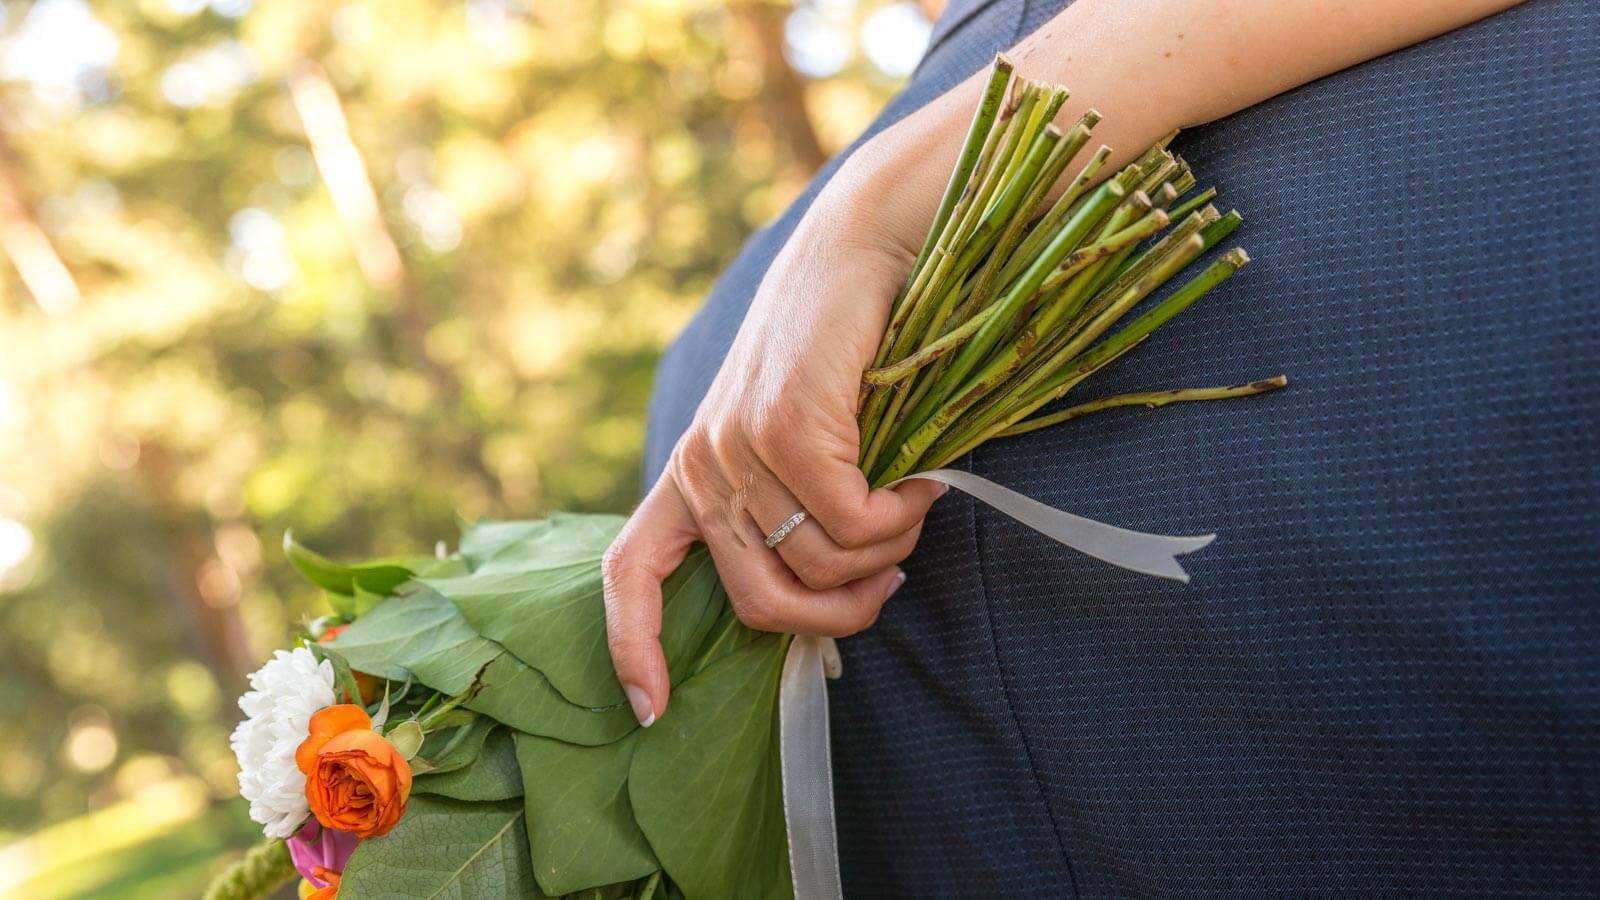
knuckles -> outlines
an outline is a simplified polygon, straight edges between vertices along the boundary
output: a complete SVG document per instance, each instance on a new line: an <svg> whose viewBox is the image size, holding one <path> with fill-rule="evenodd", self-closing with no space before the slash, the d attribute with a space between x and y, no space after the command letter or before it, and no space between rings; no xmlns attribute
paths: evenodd
<svg viewBox="0 0 1600 900"><path fill-rule="evenodd" d="M886 535L880 536L862 515L857 514L844 516L837 521L827 523L827 529L837 544L847 549L860 549L875 543Z"/></svg>
<svg viewBox="0 0 1600 900"><path fill-rule="evenodd" d="M777 632L783 630L783 624L773 610L768 605L748 596L740 597L730 595L730 604L739 620L749 628L759 631Z"/></svg>
<svg viewBox="0 0 1600 900"><path fill-rule="evenodd" d="M842 561L825 558L821 559L802 559L792 564L792 570L802 583L813 590L825 590L840 586L853 579Z"/></svg>

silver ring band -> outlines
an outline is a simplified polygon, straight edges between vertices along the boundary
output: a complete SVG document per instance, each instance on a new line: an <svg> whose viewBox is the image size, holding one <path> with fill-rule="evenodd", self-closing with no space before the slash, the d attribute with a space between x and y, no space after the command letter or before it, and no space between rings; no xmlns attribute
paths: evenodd
<svg viewBox="0 0 1600 900"><path fill-rule="evenodd" d="M766 547L772 548L784 540L791 532L808 518L808 514L803 509L790 517L767 536L764 543Z"/></svg>

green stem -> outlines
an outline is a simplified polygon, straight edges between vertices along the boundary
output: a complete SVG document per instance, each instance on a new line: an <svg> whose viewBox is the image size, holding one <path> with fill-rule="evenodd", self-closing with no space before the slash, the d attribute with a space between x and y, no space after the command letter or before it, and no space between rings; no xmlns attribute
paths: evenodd
<svg viewBox="0 0 1600 900"><path fill-rule="evenodd" d="M1128 406L1143 406L1153 409L1173 403L1225 399L1261 394L1285 387L1288 382L1285 376L1279 375L1270 378L1224 387L1170 389L1161 391L1126 393L1086 402L1049 415L1023 421L999 432L996 437L1012 437L1058 424L1103 410Z"/></svg>
<svg viewBox="0 0 1600 900"><path fill-rule="evenodd" d="M1217 195L1216 189L1212 187L1204 190L1175 208L1171 209L1169 213L1175 221L1179 220L1184 216L1212 201Z"/></svg>
<svg viewBox="0 0 1600 900"><path fill-rule="evenodd" d="M1060 226L1071 215L1111 153L1110 147L1101 146L1084 165L1063 193L1025 239L1012 259L1008 261L1001 275L1001 283L1008 283L1021 273ZM1068 138L1069 146L1082 128L1083 140L1087 140L1088 130L1081 121ZM1084 121L1089 121L1091 116L1098 122L1098 113L1091 111L1084 115Z"/></svg>
<svg viewBox="0 0 1600 900"><path fill-rule="evenodd" d="M1205 226L1217 220L1218 215L1213 207L1208 207L1187 217L1152 246L1123 267L1110 284L1099 291L1075 316L1067 330L1075 333L1101 312L1125 290L1183 248L1188 239L1201 233Z"/></svg>
<svg viewBox="0 0 1600 900"><path fill-rule="evenodd" d="M980 103L972 121L933 222L912 270L918 269L927 261L961 197L976 166L984 144L998 115L1013 73L1013 64L1002 54L996 56Z"/></svg>
<svg viewBox="0 0 1600 900"><path fill-rule="evenodd" d="M1062 368L1057 374L1044 381L1041 390L1047 393L1077 376L1091 373L1143 340L1156 329L1170 320L1248 263L1249 257L1242 248L1234 248L1212 263L1205 269L1132 323L1118 331ZM1076 335L1072 343L1076 345L1081 343Z"/></svg>
<svg viewBox="0 0 1600 900"><path fill-rule="evenodd" d="M955 424L926 454L939 462L934 465L945 465L1071 390L1078 383L1131 350L1151 334L1249 261L1242 249L1235 249L1223 256L1140 317L1085 353L1082 349L1150 291L1144 286L1151 281L1164 281L1194 258L1187 253L1166 261L1114 304L1095 320L1093 336L1081 331L1021 380L1014 379L997 392L993 400ZM1186 242L1191 252L1201 239L1195 234Z"/></svg>

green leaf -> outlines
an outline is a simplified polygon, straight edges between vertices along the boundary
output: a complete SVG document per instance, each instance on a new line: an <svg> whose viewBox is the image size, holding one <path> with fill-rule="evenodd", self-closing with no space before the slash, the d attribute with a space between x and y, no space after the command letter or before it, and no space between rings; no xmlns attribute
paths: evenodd
<svg viewBox="0 0 1600 900"><path fill-rule="evenodd" d="M663 616L660 639L668 664L669 677L675 685L691 674L709 636L714 633L723 612L730 611L725 590L718 579L708 550L702 546L692 550L685 560L663 585Z"/></svg>
<svg viewBox="0 0 1600 900"><path fill-rule="evenodd" d="M561 696L543 675L509 654L501 654L484 669L480 681L480 687L466 704L467 708L491 717L517 730L584 745L601 745L620 739L639 726L627 704L592 709L574 705Z"/></svg>
<svg viewBox="0 0 1600 900"><path fill-rule="evenodd" d="M538 520L493 520L483 519L471 524L464 524L458 553L467 564L468 569L475 569L511 545L535 540L553 527L549 518Z"/></svg>
<svg viewBox="0 0 1600 900"><path fill-rule="evenodd" d="M393 680L404 680L408 673L420 683L446 694L456 694L470 687L479 669L502 652L500 647L476 634L447 599L430 590L421 587L391 599L353 623L326 646L344 656L353 669Z"/></svg>
<svg viewBox="0 0 1600 900"><path fill-rule="evenodd" d="M465 801L496 801L520 797L523 793L523 781L518 764L518 756L509 732L505 728L494 729L482 746L481 755L469 765L445 773L418 775L413 782L413 792L439 795Z"/></svg>
<svg viewBox="0 0 1600 900"><path fill-rule="evenodd" d="M388 595L373 592L365 589L358 583L355 587L353 596L343 601L349 608L349 618L357 619L368 614L388 599ZM330 602L337 595L329 593Z"/></svg>
<svg viewBox="0 0 1600 900"><path fill-rule="evenodd" d="M454 603L476 632L501 644L524 663L542 672L560 694L581 707L603 707L626 702L613 672L606 643L600 559L624 520L614 516L558 515L534 527L514 528L518 523L496 523L495 541L480 537L476 528L463 539L463 546L492 545L495 554L481 561L469 575L425 581Z"/></svg>
<svg viewBox="0 0 1600 900"><path fill-rule="evenodd" d="M460 578L427 580L426 584L451 600L476 632L497 642L524 663L542 672L562 696L582 707L614 706L625 700L612 669L607 647L600 566L594 559L580 559L572 563L532 570L485 573L481 571Z"/></svg>
<svg viewBox="0 0 1600 900"><path fill-rule="evenodd" d="M311 642L307 644L319 659L328 661L333 669L336 702L362 705L360 690L352 671L352 667L342 654L330 648L325 642Z"/></svg>
<svg viewBox="0 0 1600 900"><path fill-rule="evenodd" d="M438 728L426 735L418 756L428 764L430 773L451 772L475 761L482 752L487 735L499 725L496 721L486 716L477 716L469 723L455 727Z"/></svg>
<svg viewBox="0 0 1600 900"><path fill-rule="evenodd" d="M423 794L413 795L399 823L386 835L361 841L342 874L339 895L349 898L428 898L432 900L546 900L534 877L528 851L522 803L516 800L496 802L464 802Z"/></svg>
<svg viewBox="0 0 1600 900"><path fill-rule="evenodd" d="M469 571L466 561L458 556L439 557L427 556L407 559L403 561L407 568L411 569L417 578L442 577L451 577Z"/></svg>
<svg viewBox="0 0 1600 900"><path fill-rule="evenodd" d="M600 747L582 747L547 738L517 733L515 737L516 755L522 771L528 830L536 877L547 894L558 895L645 877L660 868L635 820L628 795L627 780L638 729L628 737Z"/></svg>
<svg viewBox="0 0 1600 900"><path fill-rule="evenodd" d="M692 678L718 660L746 646L765 634L746 627L738 618L731 606L724 602L719 609L712 628L702 648L688 659L685 678ZM721 595L725 601L725 592Z"/></svg>
<svg viewBox="0 0 1600 900"><path fill-rule="evenodd" d="M285 531L283 547L288 561L308 580L330 592L345 596L353 596L357 587L374 594L386 596L413 577L413 571L403 566L382 561L352 566L334 562L308 549L294 540L292 532Z"/></svg>
<svg viewBox="0 0 1600 900"><path fill-rule="evenodd" d="M572 548L581 548L598 560L625 520L619 516L555 512L543 520L521 521L482 521L467 528L463 534L460 550L470 569L491 571L524 568L526 563L549 559L573 561Z"/></svg>
<svg viewBox="0 0 1600 900"><path fill-rule="evenodd" d="M777 748L776 699L788 638L767 634L721 659L675 689L669 709L652 728L640 731L627 782L635 816L669 878L690 898L792 898Z"/></svg>
<svg viewBox="0 0 1600 900"><path fill-rule="evenodd" d="M475 630L500 644L525 664L541 672L560 695L580 707L593 708L615 706L626 702L613 670L607 644L600 558L611 539L612 517L561 517L561 521L581 524L572 538L556 531L544 532L522 544L508 544L471 574L450 579L430 579L425 582L452 601ZM699 546L663 584L663 619L660 637L672 678L684 677L727 604L708 552Z"/></svg>

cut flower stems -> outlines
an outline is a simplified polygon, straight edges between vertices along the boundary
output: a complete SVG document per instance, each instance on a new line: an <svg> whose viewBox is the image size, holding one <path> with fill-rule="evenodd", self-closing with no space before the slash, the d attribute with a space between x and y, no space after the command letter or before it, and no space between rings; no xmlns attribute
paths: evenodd
<svg viewBox="0 0 1600 900"><path fill-rule="evenodd" d="M1167 149L1170 134L1126 167L1097 184L1111 150L1103 146L1088 155L1052 202L1046 202L1089 142L1100 114L1086 112L1065 136L1051 121L1068 97L1065 89L1014 77L1011 63L1001 56L995 63L945 193L904 288L896 298L872 368L864 373L859 418L861 467L874 487L949 464L989 439L1018 435L1101 409L1249 396L1286 385L1281 375L1227 388L1177 388L1093 401L1035 419L1029 418L1117 359L1249 262L1242 248L1227 249L1160 300L1145 304L1231 234L1243 221L1237 212L1218 213L1215 188L1196 189L1196 179L1186 163ZM1142 304L1150 308L1126 324L1122 323Z"/></svg>

